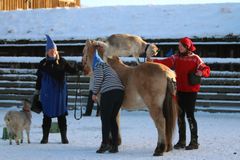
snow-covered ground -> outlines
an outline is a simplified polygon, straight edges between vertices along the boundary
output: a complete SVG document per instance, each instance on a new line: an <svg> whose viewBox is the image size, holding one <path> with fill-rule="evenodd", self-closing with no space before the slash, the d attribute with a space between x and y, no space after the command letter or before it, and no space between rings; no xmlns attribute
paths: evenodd
<svg viewBox="0 0 240 160"><path fill-rule="evenodd" d="M119 149L119 153L115 154L106 153L104 154L96 154L95 151L99 147L101 139L101 127L100 118L95 116L89 117L83 117L79 122L73 118L73 113L71 110L68 119L68 136L70 143L66 145L60 144L60 133L51 133L49 139L49 144L39 144L42 135L41 130L42 115L40 115L33 113L31 135L31 144L27 144L25 139L23 144L18 145L14 144L10 146L8 140L0 140L0 154L1 160L28 160L32 159L37 160L44 160L42 159L54 160L58 159L65 160L96 160L111 160L115 159L122 160L135 160L139 159L144 160L156 159L173 160L240 160L240 129L239 125L240 113L217 113L197 112L196 116L199 128L199 136L200 148L197 150L188 151L184 150L175 150L165 153L163 157L153 157L152 155L157 143L157 135L155 127L147 111L134 111L130 112L126 111L121 111L121 132L123 142ZM0 133L2 136L2 129L5 125L4 124L3 117L8 110L17 110L17 108L12 108L6 109L0 108L0 123L1 129ZM176 132L174 138L174 144L177 140ZM189 130L187 130L187 137L189 142Z"/></svg>
<svg viewBox="0 0 240 160"><path fill-rule="evenodd" d="M162 38L160 39L169 38L177 39L187 36L192 38L196 37L221 38L227 35L240 36L240 23L238 23L240 16L240 3L222 3L218 4L205 4L183 5L156 5L134 6L119 6L99 7L79 8L71 9L67 8L51 9L20 10L14 11L0 11L0 40L5 40L12 41L25 39L26 40L45 40L45 34L48 34L55 40L93 39L99 37L104 37L118 33L126 33L135 34L147 38Z"/></svg>

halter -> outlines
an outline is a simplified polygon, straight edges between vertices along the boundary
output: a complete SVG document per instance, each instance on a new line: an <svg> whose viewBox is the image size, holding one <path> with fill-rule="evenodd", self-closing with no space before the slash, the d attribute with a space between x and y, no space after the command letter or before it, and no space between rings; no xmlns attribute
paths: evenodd
<svg viewBox="0 0 240 160"><path fill-rule="evenodd" d="M143 53L144 61L145 62L146 61L145 58L147 57L147 53L146 52L148 48L150 45L148 42Z"/></svg>
<svg viewBox="0 0 240 160"><path fill-rule="evenodd" d="M23 108L22 111L25 112L30 112L30 109Z"/></svg>

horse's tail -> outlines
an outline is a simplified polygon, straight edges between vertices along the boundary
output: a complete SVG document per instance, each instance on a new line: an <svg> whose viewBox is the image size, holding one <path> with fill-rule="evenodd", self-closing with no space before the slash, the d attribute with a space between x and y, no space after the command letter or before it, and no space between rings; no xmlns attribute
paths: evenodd
<svg viewBox="0 0 240 160"><path fill-rule="evenodd" d="M176 99L176 83L175 78L173 78L167 77L167 86L166 95L164 101L163 111L166 122L166 137L167 143L168 145L172 145L172 140L173 134L176 124L177 114L178 110L177 109L178 107Z"/></svg>

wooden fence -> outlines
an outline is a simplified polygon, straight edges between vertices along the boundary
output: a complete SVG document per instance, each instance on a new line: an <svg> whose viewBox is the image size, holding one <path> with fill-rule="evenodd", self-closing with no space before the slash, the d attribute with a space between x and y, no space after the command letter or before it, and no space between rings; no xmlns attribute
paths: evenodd
<svg viewBox="0 0 240 160"><path fill-rule="evenodd" d="M20 69L4 68L6 69L0 68L0 107L20 106L22 102L22 100L27 99L31 100L32 97L35 90L36 74L36 69ZM78 88L77 93L78 98L77 99L77 105L80 106L80 104L84 106L86 105L87 98L89 90L89 77L85 76L80 76L79 82L81 82L82 83L77 83L78 77L77 79L77 75L67 75L68 91L68 102L69 108L73 108L75 104L76 92L76 88Z"/></svg>
<svg viewBox="0 0 240 160"><path fill-rule="evenodd" d="M240 112L240 72L215 71L211 71L211 78L203 78L201 88L197 100L197 110L217 111ZM31 98L34 91L35 90L36 70L35 68L30 69L29 67L23 68L9 68L12 66L8 63L3 65L7 65L10 66L6 68L0 67L0 107L7 107L20 105L22 100L26 98ZM67 75L68 89L68 95L69 108L74 107L75 101L76 88L80 88L82 99L82 103L84 107L86 105L89 83L89 77L83 76L80 77L80 87L77 87L77 75Z"/></svg>
<svg viewBox="0 0 240 160"><path fill-rule="evenodd" d="M0 0L0 10L10 10L25 9L29 9L44 8L48 8L65 7L79 7L80 5L80 0Z"/></svg>

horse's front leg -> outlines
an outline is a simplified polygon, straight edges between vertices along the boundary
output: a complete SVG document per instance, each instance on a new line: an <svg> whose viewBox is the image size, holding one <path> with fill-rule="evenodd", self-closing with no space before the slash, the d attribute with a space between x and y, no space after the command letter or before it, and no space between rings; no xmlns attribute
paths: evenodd
<svg viewBox="0 0 240 160"><path fill-rule="evenodd" d="M157 147L155 149L153 156L162 156L164 151L165 151L166 147L166 143L165 128L166 127L165 124L165 119L161 108L159 107L152 107L150 108L149 106L149 111L152 118L154 122L158 132L158 138Z"/></svg>

